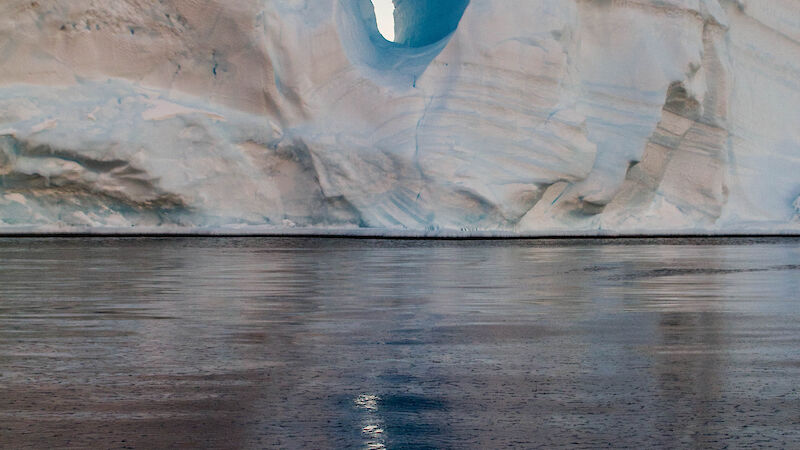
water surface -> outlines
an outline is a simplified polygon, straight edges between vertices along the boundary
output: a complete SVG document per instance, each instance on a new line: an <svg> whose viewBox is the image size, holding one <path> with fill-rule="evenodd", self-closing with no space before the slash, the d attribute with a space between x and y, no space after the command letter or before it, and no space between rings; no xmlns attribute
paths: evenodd
<svg viewBox="0 0 800 450"><path fill-rule="evenodd" d="M135 448L208 446L228 448L451 448L647 446L693 447L800 446L800 239L474 241L236 238L99 238L91 239L0 239L0 448L53 447Z"/></svg>

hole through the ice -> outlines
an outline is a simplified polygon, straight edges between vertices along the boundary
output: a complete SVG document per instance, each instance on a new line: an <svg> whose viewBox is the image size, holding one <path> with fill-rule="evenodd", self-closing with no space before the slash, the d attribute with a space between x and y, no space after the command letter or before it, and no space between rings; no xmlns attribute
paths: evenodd
<svg viewBox="0 0 800 450"><path fill-rule="evenodd" d="M422 47L436 43L452 33L456 28L470 0L371 0L375 12L376 22L379 31L386 40L408 47Z"/></svg>
<svg viewBox="0 0 800 450"><path fill-rule="evenodd" d="M374 8L378 30L385 39L394 43L395 37L394 4L392 0L371 0Z"/></svg>
<svg viewBox="0 0 800 450"><path fill-rule="evenodd" d="M428 66L447 45L459 24L469 4L469 0L337 0L335 12L338 33L348 58L367 77L374 82L397 89L415 88L417 82Z"/></svg>

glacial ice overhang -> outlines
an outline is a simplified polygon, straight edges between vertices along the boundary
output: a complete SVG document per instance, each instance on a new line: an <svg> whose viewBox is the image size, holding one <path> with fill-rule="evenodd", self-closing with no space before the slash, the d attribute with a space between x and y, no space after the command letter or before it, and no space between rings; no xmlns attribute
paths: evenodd
<svg viewBox="0 0 800 450"><path fill-rule="evenodd" d="M440 42L455 31L469 3L469 0L394 0L395 42L403 46L414 47L423 47Z"/></svg>
<svg viewBox="0 0 800 450"><path fill-rule="evenodd" d="M322 230L341 233L471 234L475 233L546 234L749 233L800 232L800 4L793 0L545 0L397 1L395 41L390 43L379 34L371 0L222 0L149 2L143 9L140 1L4 0L0 10L0 232L48 231L184 232Z"/></svg>
<svg viewBox="0 0 800 450"><path fill-rule="evenodd" d="M468 6L470 0L394 0L394 42L388 41L378 30L374 7L371 0L338 0L337 18L339 35L350 59L353 63L371 73L373 78L402 86L413 86L432 60L444 49Z"/></svg>

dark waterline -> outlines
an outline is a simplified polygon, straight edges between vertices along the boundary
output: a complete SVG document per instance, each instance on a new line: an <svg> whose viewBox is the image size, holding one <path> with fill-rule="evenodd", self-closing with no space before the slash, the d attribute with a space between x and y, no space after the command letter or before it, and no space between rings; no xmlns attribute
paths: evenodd
<svg viewBox="0 0 800 450"><path fill-rule="evenodd" d="M593 447L742 447L760 445L788 448L800 446L800 238L431 241L279 238L28 238L0 240L0 448L50 447L135 448L172 447L406 448Z"/></svg>

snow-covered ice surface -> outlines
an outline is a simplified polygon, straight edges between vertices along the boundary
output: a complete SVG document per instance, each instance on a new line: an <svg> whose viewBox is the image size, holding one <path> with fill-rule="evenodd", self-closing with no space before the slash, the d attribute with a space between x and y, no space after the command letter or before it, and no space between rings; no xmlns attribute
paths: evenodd
<svg viewBox="0 0 800 450"><path fill-rule="evenodd" d="M371 0L178 0L155 2L140 0L4 0L0 10L0 232L331 233L489 235L703 233L797 233L800 227L800 4L794 0L395 0L395 44L379 35Z"/></svg>

